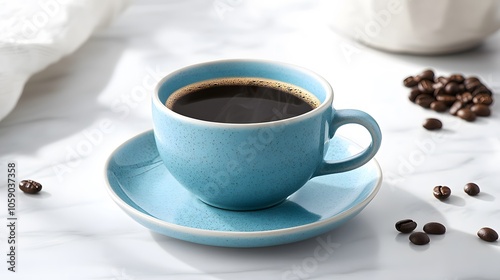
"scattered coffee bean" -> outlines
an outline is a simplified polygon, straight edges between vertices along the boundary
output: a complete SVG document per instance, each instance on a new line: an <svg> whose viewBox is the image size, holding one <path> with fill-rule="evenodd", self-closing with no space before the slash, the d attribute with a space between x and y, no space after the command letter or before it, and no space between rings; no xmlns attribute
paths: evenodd
<svg viewBox="0 0 500 280"><path fill-rule="evenodd" d="M476 118L476 116L474 112L472 112L472 110L468 108L463 108L459 110L458 110L456 115L462 119L470 122L474 121Z"/></svg>
<svg viewBox="0 0 500 280"><path fill-rule="evenodd" d="M440 93L442 92L436 92L436 90L438 90L443 89L443 88L445 84L444 84L441 82L436 80L434 84L433 85L434 90L435 88L434 94Z"/></svg>
<svg viewBox="0 0 500 280"><path fill-rule="evenodd" d="M466 77L462 74L457 73L453 74L448 77L440 76L436 77L433 69L428 69L417 75L405 78L403 82L405 86L411 88L409 99L413 102L424 108L429 108L438 112L445 112L449 110L449 113L470 122L474 121L477 116L491 116L490 106L493 102L493 94L491 90L476 77L472 76ZM484 106L473 106L476 104L486 105ZM458 112L464 108L466 109L459 114Z"/></svg>
<svg viewBox="0 0 500 280"><path fill-rule="evenodd" d="M434 98L432 96L425 94L421 94L416 98L415 103L417 104L424 108L430 108L430 104L434 101Z"/></svg>
<svg viewBox="0 0 500 280"><path fill-rule="evenodd" d="M442 123L440 120L433 118L429 118L424 121L423 126L425 128L428 130L437 130L442 128Z"/></svg>
<svg viewBox="0 0 500 280"><path fill-rule="evenodd" d="M474 183L467 183L464 187L464 192L471 196L475 196L479 194L480 193L480 189L478 185Z"/></svg>
<svg viewBox="0 0 500 280"><path fill-rule="evenodd" d="M486 87L483 85L476 87L472 93L475 96L479 94L484 93L488 95L491 95L492 94L490 90Z"/></svg>
<svg viewBox="0 0 500 280"><path fill-rule="evenodd" d="M483 84L479 81L473 81L469 83L465 83L464 85L465 85L466 90L470 91L474 91L477 88L481 86Z"/></svg>
<svg viewBox="0 0 500 280"><path fill-rule="evenodd" d="M450 81L457 82L455 83L461 84L465 81L465 77L461 74L452 74L451 76L450 74L449 81Z"/></svg>
<svg viewBox="0 0 500 280"><path fill-rule="evenodd" d="M486 116L490 116L491 114L490 107L484 104L475 104L470 107L471 111L477 116L485 117Z"/></svg>
<svg viewBox="0 0 500 280"><path fill-rule="evenodd" d="M39 183L35 181L31 180L22 180L19 184L19 186L20 190L26 193L33 194L40 192L42 188L42 185Z"/></svg>
<svg viewBox="0 0 500 280"><path fill-rule="evenodd" d="M451 190L449 187L445 186L437 186L433 188L433 193L436 198L440 200L444 200L448 198L451 194Z"/></svg>
<svg viewBox="0 0 500 280"><path fill-rule="evenodd" d="M459 88L457 83L455 82L449 82L445 87L445 93L450 95L454 95L458 93L459 93Z"/></svg>
<svg viewBox="0 0 500 280"><path fill-rule="evenodd" d="M464 84L458 84L458 91L461 92L465 92L466 90L466 89Z"/></svg>
<svg viewBox="0 0 500 280"><path fill-rule="evenodd" d="M414 78L416 77L410 76L406 78L405 78L403 82L404 86L410 88L417 86L418 82L417 79Z"/></svg>
<svg viewBox="0 0 500 280"><path fill-rule="evenodd" d="M464 80L464 83L465 85L473 83L477 83L481 84L480 80L476 77L472 76L467 78Z"/></svg>
<svg viewBox="0 0 500 280"><path fill-rule="evenodd" d="M456 95L456 99L460 101L465 104L470 103L473 99L473 95L469 92L464 92L460 94L458 94Z"/></svg>
<svg viewBox="0 0 500 280"><path fill-rule="evenodd" d="M458 100L456 101L455 101L451 107L449 112L451 113L449 114L456 115L459 110L463 108L465 104Z"/></svg>
<svg viewBox="0 0 500 280"><path fill-rule="evenodd" d="M430 238L429 237L426 233L422 232L413 232L409 237L410 242L416 245L424 245L429 243L430 242Z"/></svg>
<svg viewBox="0 0 500 280"><path fill-rule="evenodd" d="M421 95L421 93L418 89L417 87L416 87L412 89L409 95L409 99L411 102L415 102L417 97L420 95Z"/></svg>
<svg viewBox="0 0 500 280"><path fill-rule="evenodd" d="M444 112L448 110L448 107L444 102L440 101L434 101L430 104L430 108L437 112Z"/></svg>
<svg viewBox="0 0 500 280"><path fill-rule="evenodd" d="M446 95L446 93L445 93L443 85L440 83L436 83L432 86L434 87L434 92L433 94L435 97L439 95Z"/></svg>
<svg viewBox="0 0 500 280"><path fill-rule="evenodd" d="M418 84L418 89L419 89L421 93L426 94L430 94L434 93L434 89L435 90L433 86L433 82L429 80L421 80Z"/></svg>
<svg viewBox="0 0 500 280"><path fill-rule="evenodd" d="M440 223L436 222L430 222L426 224L425 224L423 228L424 232L425 232L428 234L432 234L441 235L445 233L446 231L446 227Z"/></svg>
<svg viewBox="0 0 500 280"><path fill-rule="evenodd" d="M493 242L497 240L498 238L498 233L494 230L488 227L482 227L477 233L478 237L483 240L489 242Z"/></svg>
<svg viewBox="0 0 500 280"><path fill-rule="evenodd" d="M457 99L455 96L449 95L439 94L435 96L435 99L438 101L445 103L446 106L448 107L452 105Z"/></svg>
<svg viewBox="0 0 500 280"><path fill-rule="evenodd" d="M480 93L476 95L475 95L472 100L474 104L479 104L490 105L493 103L493 99L492 98L489 94L485 93Z"/></svg>
<svg viewBox="0 0 500 280"><path fill-rule="evenodd" d="M430 239L427 234L443 234L446 232L446 228L443 224L436 222L430 222L425 224L423 228L423 232L415 232L410 235L410 240L413 244L418 245L423 245L429 243ZM477 236L481 239L488 242L494 242L499 239L498 233L494 230L488 227L484 227L477 232ZM451 194L451 189L446 186L437 186L433 188L433 193L435 197L441 200L448 198ZM464 191L471 196L479 195L480 189L478 185L474 183L467 183L464 187ZM398 223L413 222L412 220L402 220L395 225L398 227ZM416 228L416 222L415 225Z"/></svg>
<svg viewBox="0 0 500 280"><path fill-rule="evenodd" d="M404 220L397 221L395 225L396 229L397 230L402 233L409 233L413 231L417 226L417 223L410 219L404 219Z"/></svg>
<svg viewBox="0 0 500 280"><path fill-rule="evenodd" d="M428 70L424 70L420 75L419 73L418 78L421 80L425 80L434 81L435 74L433 70L431 69L426 69Z"/></svg>

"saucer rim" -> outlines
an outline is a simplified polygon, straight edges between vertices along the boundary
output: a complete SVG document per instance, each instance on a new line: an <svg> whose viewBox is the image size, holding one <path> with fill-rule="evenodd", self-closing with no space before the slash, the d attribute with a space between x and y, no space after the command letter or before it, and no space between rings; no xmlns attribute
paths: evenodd
<svg viewBox="0 0 500 280"><path fill-rule="evenodd" d="M197 228L175 224L157 218L150 214L146 214L138 210L121 199L111 186L107 171L109 170L110 162L115 153L131 142L141 137L146 137L149 133L154 134L153 129L149 129L134 136L122 143L112 151L106 161L104 169L104 174L106 183L107 191L115 203L126 212L150 223L176 232L199 236L210 237L214 237L251 238L267 236L279 236L289 234L295 234L303 231L312 230L342 221L346 218L360 211L370 203L381 188L383 177L382 171L378 162L374 157L364 165L373 164L376 169L378 180L368 196L355 205L347 209L324 220L301 225L277 229L253 231L235 231L213 230ZM335 136L348 141L353 145L360 146L356 143L344 136Z"/></svg>

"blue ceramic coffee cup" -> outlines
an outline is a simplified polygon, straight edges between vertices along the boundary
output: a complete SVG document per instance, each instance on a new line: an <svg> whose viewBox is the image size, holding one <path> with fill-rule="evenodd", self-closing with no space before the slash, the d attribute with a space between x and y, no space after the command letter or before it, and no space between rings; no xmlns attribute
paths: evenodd
<svg viewBox="0 0 500 280"><path fill-rule="evenodd" d="M348 171L361 166L374 157L381 144L381 132L375 120L365 112L351 109L335 110L332 105L334 92L328 82L318 75L306 69L276 61L243 60L226 60L197 64L176 71L163 78L156 87L152 100L152 108L155 140L161 158L172 175L188 190L205 203L216 207L233 210L254 210L276 205L301 188L307 181L316 176ZM178 89L197 82L213 79L231 77L244 77L263 78L285 82L305 89L317 97L320 102L319 106L310 111L291 118L268 122L236 124L205 121L184 116L169 109L165 104L169 96ZM329 142L339 127L346 124L359 124L366 128L371 136L371 144L357 155L337 162L332 162L324 159Z"/></svg>

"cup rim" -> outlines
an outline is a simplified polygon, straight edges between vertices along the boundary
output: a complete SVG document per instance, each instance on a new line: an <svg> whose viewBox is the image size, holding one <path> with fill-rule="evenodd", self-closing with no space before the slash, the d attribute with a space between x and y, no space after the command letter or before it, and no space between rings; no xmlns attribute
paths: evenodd
<svg viewBox="0 0 500 280"><path fill-rule="evenodd" d="M153 105L161 112L176 119L193 124L215 127L232 128L256 128L298 122L306 118L312 117L320 113L327 108L332 106L333 100L333 89L326 79L315 72L306 68L292 64L283 62L263 59L223 59L203 62L189 65L176 70L168 74L159 81L154 88ZM190 69L212 64L234 63L232 62L248 62L266 64L272 64L288 68L292 68L297 71L302 72L317 81L325 91L325 98L321 104L315 108L305 113L289 118L266 122L250 123L226 123L202 120L186 116L173 111L160 101L159 94L160 87L170 78L177 75L182 72Z"/></svg>

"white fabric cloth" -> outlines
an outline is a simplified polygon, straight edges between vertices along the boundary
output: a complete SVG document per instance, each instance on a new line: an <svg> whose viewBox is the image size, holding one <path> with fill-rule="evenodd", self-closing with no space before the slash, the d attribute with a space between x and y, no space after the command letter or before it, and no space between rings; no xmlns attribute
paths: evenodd
<svg viewBox="0 0 500 280"><path fill-rule="evenodd" d="M35 73L73 52L86 41L95 30L107 24L120 14L128 4L128 0L41 0L0 0L0 120L4 118L15 106L28 79Z"/></svg>

